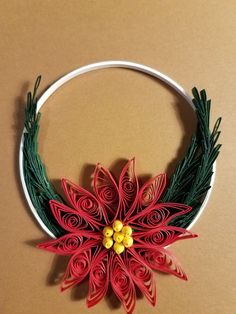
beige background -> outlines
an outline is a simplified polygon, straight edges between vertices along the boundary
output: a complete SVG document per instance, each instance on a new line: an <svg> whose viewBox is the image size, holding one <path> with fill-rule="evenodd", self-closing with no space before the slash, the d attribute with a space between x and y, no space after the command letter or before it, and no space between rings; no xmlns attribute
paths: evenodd
<svg viewBox="0 0 236 314"><path fill-rule="evenodd" d="M188 274L189 282L183 282L173 277L157 274L158 303L156 308L151 308L144 299L138 299L135 313L184 314L216 314L236 312L235 293L235 235L236 231L235 196L235 115L236 49L236 1L196 1L190 0L158 1L6 1L0 0L0 61L1 151L0 155L1 183L0 211L1 227L1 276L0 312L4 314L55 313L61 314L86 313L124 313L117 302L106 299L93 309L87 310L85 305L86 285L60 295L57 281L58 273L65 269L64 258L57 259L51 254L37 250L34 245L47 237L34 221L24 198L19 181L18 164L18 149L23 119L24 101L27 89L31 88L37 75L42 74L41 92L57 78L75 68L92 62L113 59L124 59L149 65L169 75L190 92L194 85L206 89L213 102L212 123L219 115L223 115L222 136L220 140L223 144L222 154L219 158L215 188L206 210L194 228L200 238L179 243L172 248ZM41 155L47 167L49 176L57 186L60 177L68 177L88 187L90 174L95 163L99 161L117 173L117 160L137 156L137 171L139 175L149 176L166 170L170 173L177 161L183 154L195 125L194 118L191 111L179 97L155 80L128 70L111 69L91 73L76 79L62 88L48 102L43 110L39 142Z"/></svg>

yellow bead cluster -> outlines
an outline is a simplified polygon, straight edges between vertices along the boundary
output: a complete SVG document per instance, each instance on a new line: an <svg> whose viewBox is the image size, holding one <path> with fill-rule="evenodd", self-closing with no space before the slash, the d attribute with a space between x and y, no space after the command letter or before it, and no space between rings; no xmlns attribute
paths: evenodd
<svg viewBox="0 0 236 314"><path fill-rule="evenodd" d="M132 232L132 228L129 226L123 226L123 223L119 220L115 220L112 226L106 226L103 230L103 236L104 234L103 242L103 246L107 249L109 249L113 247L114 251L118 254L120 254L124 252L125 248L130 248L133 244Z"/></svg>

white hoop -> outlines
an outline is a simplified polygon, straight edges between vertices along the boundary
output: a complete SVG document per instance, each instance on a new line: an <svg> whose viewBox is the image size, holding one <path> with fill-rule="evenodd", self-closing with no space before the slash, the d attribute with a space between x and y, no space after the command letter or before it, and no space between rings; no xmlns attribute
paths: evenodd
<svg viewBox="0 0 236 314"><path fill-rule="evenodd" d="M59 79L49 87L39 99L37 105L37 113L43 105L52 94L59 88L67 82L76 77L84 73L100 69L109 68L126 68L135 70L141 72L145 73L162 81L168 85L172 88L186 100L193 110L195 110L195 108L191 98L182 87L169 77L154 69L141 64L131 62L127 61L105 61L91 64L76 69L65 75ZM52 238L56 238L54 234L48 229L39 216L31 201L27 188L23 168L23 160L24 162L23 150L24 134L25 130L24 130L21 138L19 156L19 166L21 182L23 187L23 190L30 208L34 216L44 231ZM214 162L213 169L213 173L210 184L211 187L208 191L198 213L192 222L187 229L190 230L199 218L203 211L210 197L213 185L215 180L216 162Z"/></svg>

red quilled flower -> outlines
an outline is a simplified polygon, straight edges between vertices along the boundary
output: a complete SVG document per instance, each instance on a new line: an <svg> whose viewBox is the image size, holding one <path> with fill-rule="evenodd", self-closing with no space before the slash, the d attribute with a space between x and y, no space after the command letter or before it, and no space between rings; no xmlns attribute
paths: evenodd
<svg viewBox="0 0 236 314"><path fill-rule="evenodd" d="M152 269L172 274L186 281L186 275L175 257L165 247L178 240L196 237L197 236L184 229L167 224L175 217L183 215L192 209L188 205L177 203L158 203L166 185L166 174L161 174L151 179L140 188L135 172L135 159L133 158L126 164L121 173L117 184L110 172L99 164L95 168L93 185L94 194L72 183L66 179L62 179L62 186L68 200L70 207L55 200L50 200L50 206L53 214L59 224L68 234L38 245L38 247L61 255L71 255L61 286L62 291L80 283L89 275L89 290L87 298L88 307L95 306L105 295L109 285L122 303L127 314L132 313L135 307L136 295L136 286L142 292L150 303L154 306L156 302L156 289Z"/></svg>

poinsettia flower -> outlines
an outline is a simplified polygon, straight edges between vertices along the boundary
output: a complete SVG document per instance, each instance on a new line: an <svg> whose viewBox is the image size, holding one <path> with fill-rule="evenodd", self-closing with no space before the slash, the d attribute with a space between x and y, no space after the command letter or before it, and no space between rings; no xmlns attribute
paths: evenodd
<svg viewBox="0 0 236 314"><path fill-rule="evenodd" d="M60 225L67 233L59 238L51 240L38 245L38 247L61 255L71 255L61 286L61 291L78 284L89 275L89 290L87 298L88 307L94 306L104 297L110 285L118 298L122 303L127 314L133 313L136 300L136 286L140 290L150 303L154 306L156 302L156 288L152 269L172 274L184 280L188 278L172 253L165 248L178 240L196 237L196 235L182 228L167 225L174 217L186 214L192 208L184 204L176 203L159 203L160 198L166 186L166 174L161 174L151 179L140 188L135 171L135 159L133 158L124 166L117 184L110 172L99 164L95 168L93 183L94 194L71 182L66 179L62 179L62 186L68 201L69 207L55 200L50 200L50 207L54 216Z"/></svg>

